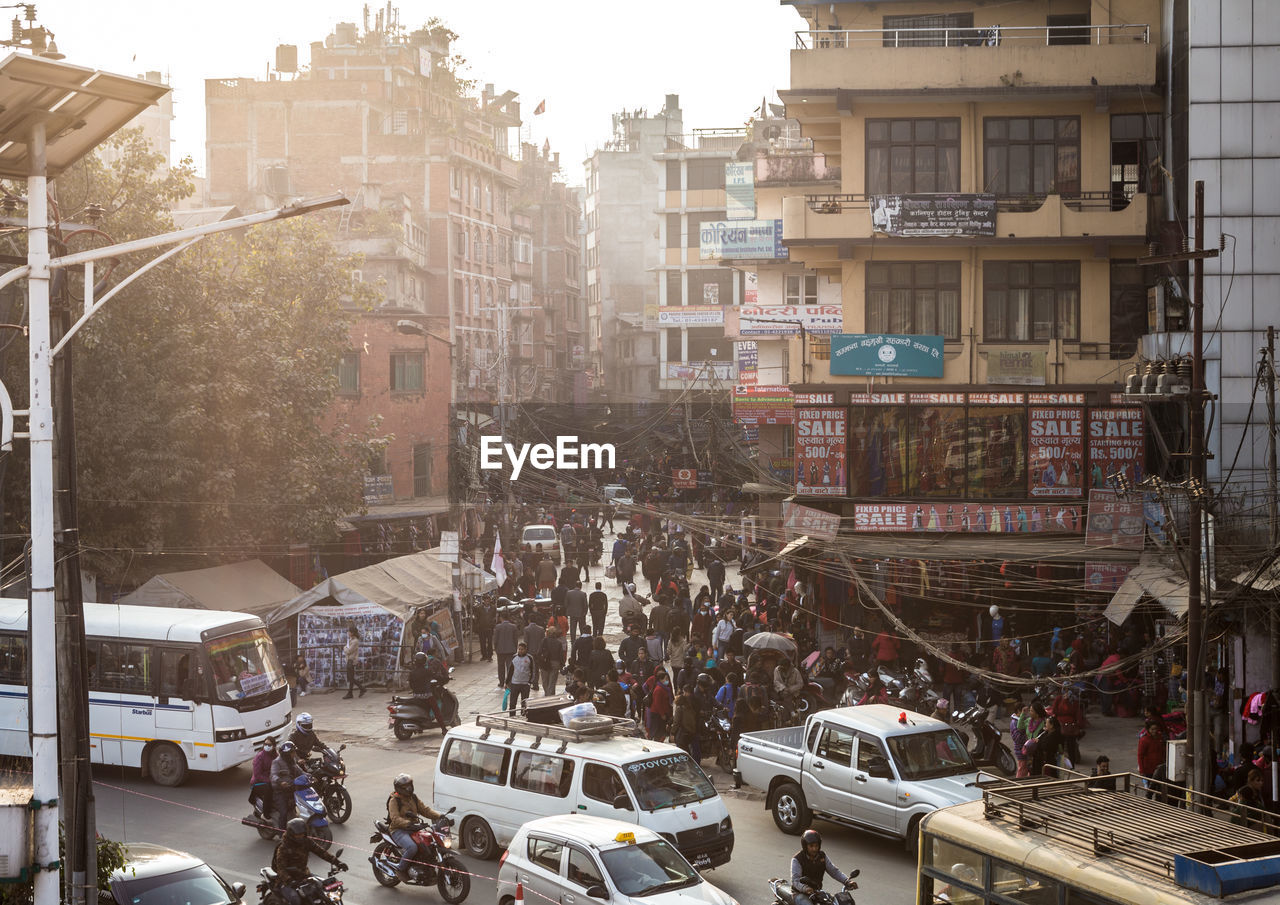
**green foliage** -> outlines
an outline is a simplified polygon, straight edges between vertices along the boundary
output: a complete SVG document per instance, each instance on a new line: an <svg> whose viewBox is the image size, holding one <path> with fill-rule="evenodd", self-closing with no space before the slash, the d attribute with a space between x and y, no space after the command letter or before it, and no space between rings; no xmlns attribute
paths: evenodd
<svg viewBox="0 0 1280 905"><path fill-rule="evenodd" d="M102 893L109 893L109 880L116 871L124 867L127 861L127 849L125 845L98 835L97 840L97 889ZM34 905L34 881L28 880L21 883L0 883L0 905ZM60 825L59 830L59 840L60 862L65 863L65 841ZM61 873L60 885L65 882L64 869Z"/></svg>

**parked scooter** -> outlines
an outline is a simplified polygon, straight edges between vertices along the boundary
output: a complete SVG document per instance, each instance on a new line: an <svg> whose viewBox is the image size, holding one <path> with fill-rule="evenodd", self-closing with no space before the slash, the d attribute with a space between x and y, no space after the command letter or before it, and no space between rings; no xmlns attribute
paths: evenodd
<svg viewBox="0 0 1280 905"><path fill-rule="evenodd" d="M304 774L294 779L295 791L295 805L296 815L306 820L308 825L308 835L327 851L333 838L324 800L319 796L313 787L311 777ZM243 825L255 827L262 839L273 840L279 837L282 833L274 818L264 816L259 804L255 802L253 814L241 820Z"/></svg>
<svg viewBox="0 0 1280 905"><path fill-rule="evenodd" d="M338 849L335 859L338 863L331 866L326 877L311 876L292 887L303 905L343 905L344 885L336 874L347 869L341 862L342 849ZM260 870L261 880L257 886L257 890L260 896L260 905L283 905L288 900L282 893L284 882L272 868L265 867Z"/></svg>
<svg viewBox="0 0 1280 905"><path fill-rule="evenodd" d="M398 873L404 850L395 842L386 819L376 821L375 830L369 841L377 844L369 859L375 879L382 886L393 887L404 881L409 885L436 886L442 898L451 905L457 905L467 898L471 883L470 876L460 858L450 850L453 844L450 831L454 822L448 815L457 809L451 808L433 824L423 822L410 829L414 841L418 847L418 854L408 869L409 880L402 881Z"/></svg>
<svg viewBox="0 0 1280 905"><path fill-rule="evenodd" d="M437 727L437 721L427 705L427 696L405 695L394 695L387 707L389 713L388 724L398 740L408 740L415 734L425 732ZM433 696L442 712L444 722L452 727L460 724L458 699L445 685L433 679L429 686L429 696ZM452 666L448 673L454 672Z"/></svg>
<svg viewBox="0 0 1280 905"><path fill-rule="evenodd" d="M814 905L856 905L849 890L857 889L858 885L854 880L860 873L859 869L848 873L849 880L844 889L833 894L820 889L808 895ZM773 905L795 905L795 893L791 885L790 879L774 878L767 882L774 896Z"/></svg>
<svg viewBox="0 0 1280 905"><path fill-rule="evenodd" d="M812 713L838 706L838 701L827 697L826 693L821 684L810 679L795 700L795 714L797 719L802 720Z"/></svg>
<svg viewBox="0 0 1280 905"><path fill-rule="evenodd" d="M991 717L991 712L987 707L975 706L965 711L953 713L952 724L965 743L971 757L980 766L994 766L1007 776L1015 776L1017 764L1011 749L1002 742L1002 732ZM972 735L964 728L972 729Z"/></svg>
<svg viewBox="0 0 1280 905"><path fill-rule="evenodd" d="M337 824L345 823L350 817L352 810L352 799L350 793L344 786L346 776L345 763L340 753L347 747L344 743L336 750L326 747L320 750L319 755L308 760L303 769L311 776L313 788L323 800L331 822Z"/></svg>

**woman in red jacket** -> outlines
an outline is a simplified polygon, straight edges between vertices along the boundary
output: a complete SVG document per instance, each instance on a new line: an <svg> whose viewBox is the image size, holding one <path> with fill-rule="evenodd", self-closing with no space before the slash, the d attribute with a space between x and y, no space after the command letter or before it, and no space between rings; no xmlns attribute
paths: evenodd
<svg viewBox="0 0 1280 905"><path fill-rule="evenodd" d="M1146 723L1145 729L1139 736L1137 757L1140 775L1149 779L1153 777L1157 769L1165 763L1166 753L1165 737L1162 727L1154 720L1149 719ZM1152 797L1152 792L1149 788L1147 794L1148 799Z"/></svg>

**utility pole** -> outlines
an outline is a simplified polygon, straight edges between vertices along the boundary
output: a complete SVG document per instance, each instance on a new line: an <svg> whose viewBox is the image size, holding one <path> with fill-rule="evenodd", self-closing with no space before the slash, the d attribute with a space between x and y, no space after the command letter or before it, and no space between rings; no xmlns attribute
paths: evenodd
<svg viewBox="0 0 1280 905"><path fill-rule="evenodd" d="M1262 376L1266 386L1267 412L1267 486L1269 529L1269 547L1273 552L1280 544L1280 512L1278 514L1276 391L1275 326L1267 326L1267 343L1264 353ZM1280 687L1280 608L1273 605L1270 616L1271 658L1271 688ZM1277 765L1273 759L1273 769Z"/></svg>

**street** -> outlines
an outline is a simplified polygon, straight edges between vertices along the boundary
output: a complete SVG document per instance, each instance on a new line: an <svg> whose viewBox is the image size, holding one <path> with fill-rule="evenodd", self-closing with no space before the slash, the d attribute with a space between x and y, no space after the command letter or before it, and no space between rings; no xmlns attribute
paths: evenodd
<svg viewBox="0 0 1280 905"><path fill-rule="evenodd" d="M260 868L270 863L273 846L239 821L247 812L248 768L242 767L219 774L195 774L179 789L163 789L139 778L137 770L97 769L97 808L99 833L120 842L158 842L202 857L229 882L241 881L249 888L247 898L256 902L255 886ZM374 881L367 858L373 847L368 841L374 819L385 816L385 801L391 791L391 777L402 771L413 774L421 797L429 801L435 760L431 755L351 746L344 752L349 770L348 786L354 799L353 815L346 825L334 827L334 850L342 847L350 871L343 875L348 903L392 902L405 895L439 901L436 890L417 887L383 889ZM732 863L707 874L708 879L744 904L770 902L767 879L788 873L790 857L799 847L798 839L781 834L760 801L725 795L737 835ZM899 843L819 822L825 850L842 870L862 869L855 900L876 905L907 905L914 900L914 864ZM494 904L497 861L482 862L462 855L474 875L469 901ZM724 774L709 767L709 774L719 788L731 786ZM322 873L326 865L313 857L313 869Z"/></svg>

